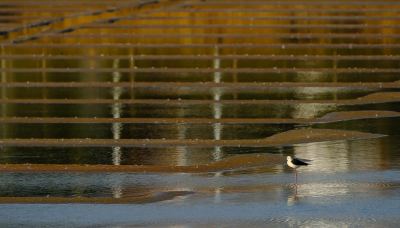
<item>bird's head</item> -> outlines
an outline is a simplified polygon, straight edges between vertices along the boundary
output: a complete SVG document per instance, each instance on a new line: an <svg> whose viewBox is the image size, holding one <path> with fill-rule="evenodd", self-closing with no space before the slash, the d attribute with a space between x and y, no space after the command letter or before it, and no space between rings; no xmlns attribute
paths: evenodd
<svg viewBox="0 0 400 228"><path fill-rule="evenodd" d="M287 161L292 161L292 157L291 156L287 156Z"/></svg>

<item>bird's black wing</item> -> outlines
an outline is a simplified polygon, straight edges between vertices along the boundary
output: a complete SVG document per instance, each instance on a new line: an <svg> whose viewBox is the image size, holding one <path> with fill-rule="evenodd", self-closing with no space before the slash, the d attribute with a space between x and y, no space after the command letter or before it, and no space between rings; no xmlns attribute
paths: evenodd
<svg viewBox="0 0 400 228"><path fill-rule="evenodd" d="M295 165L308 165L308 163L306 163L297 159L292 159L292 163Z"/></svg>

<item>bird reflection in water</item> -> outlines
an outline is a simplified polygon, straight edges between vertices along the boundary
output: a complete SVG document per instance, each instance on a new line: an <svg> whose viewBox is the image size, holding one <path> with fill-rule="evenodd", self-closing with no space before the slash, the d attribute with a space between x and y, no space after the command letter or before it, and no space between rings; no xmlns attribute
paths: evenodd
<svg viewBox="0 0 400 228"><path fill-rule="evenodd" d="M287 202L288 200L288 204L291 204L291 202L296 201L300 200L299 199L297 196L297 184L294 185L295 189L295 194L290 196L289 195Z"/></svg>

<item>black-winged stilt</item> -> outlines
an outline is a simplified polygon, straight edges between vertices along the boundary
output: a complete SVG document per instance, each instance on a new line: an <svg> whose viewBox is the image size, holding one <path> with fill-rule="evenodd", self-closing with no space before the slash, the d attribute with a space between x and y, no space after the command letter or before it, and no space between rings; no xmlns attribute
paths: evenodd
<svg viewBox="0 0 400 228"><path fill-rule="evenodd" d="M306 166L309 165L309 164L297 159L290 157L292 156L287 156L287 162L288 166L289 166L295 169L295 177L296 175L295 182L297 186L297 173L296 168L298 168L302 166Z"/></svg>

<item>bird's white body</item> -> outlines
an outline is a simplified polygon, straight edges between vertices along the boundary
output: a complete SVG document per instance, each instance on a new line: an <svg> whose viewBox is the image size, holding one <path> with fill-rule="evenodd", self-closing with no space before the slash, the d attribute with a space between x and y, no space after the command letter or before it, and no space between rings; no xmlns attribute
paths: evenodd
<svg viewBox="0 0 400 228"><path fill-rule="evenodd" d="M287 158L287 163L289 167L294 168L295 168L295 169L300 167L300 165L296 165L292 163L292 158L293 157L289 156Z"/></svg>

